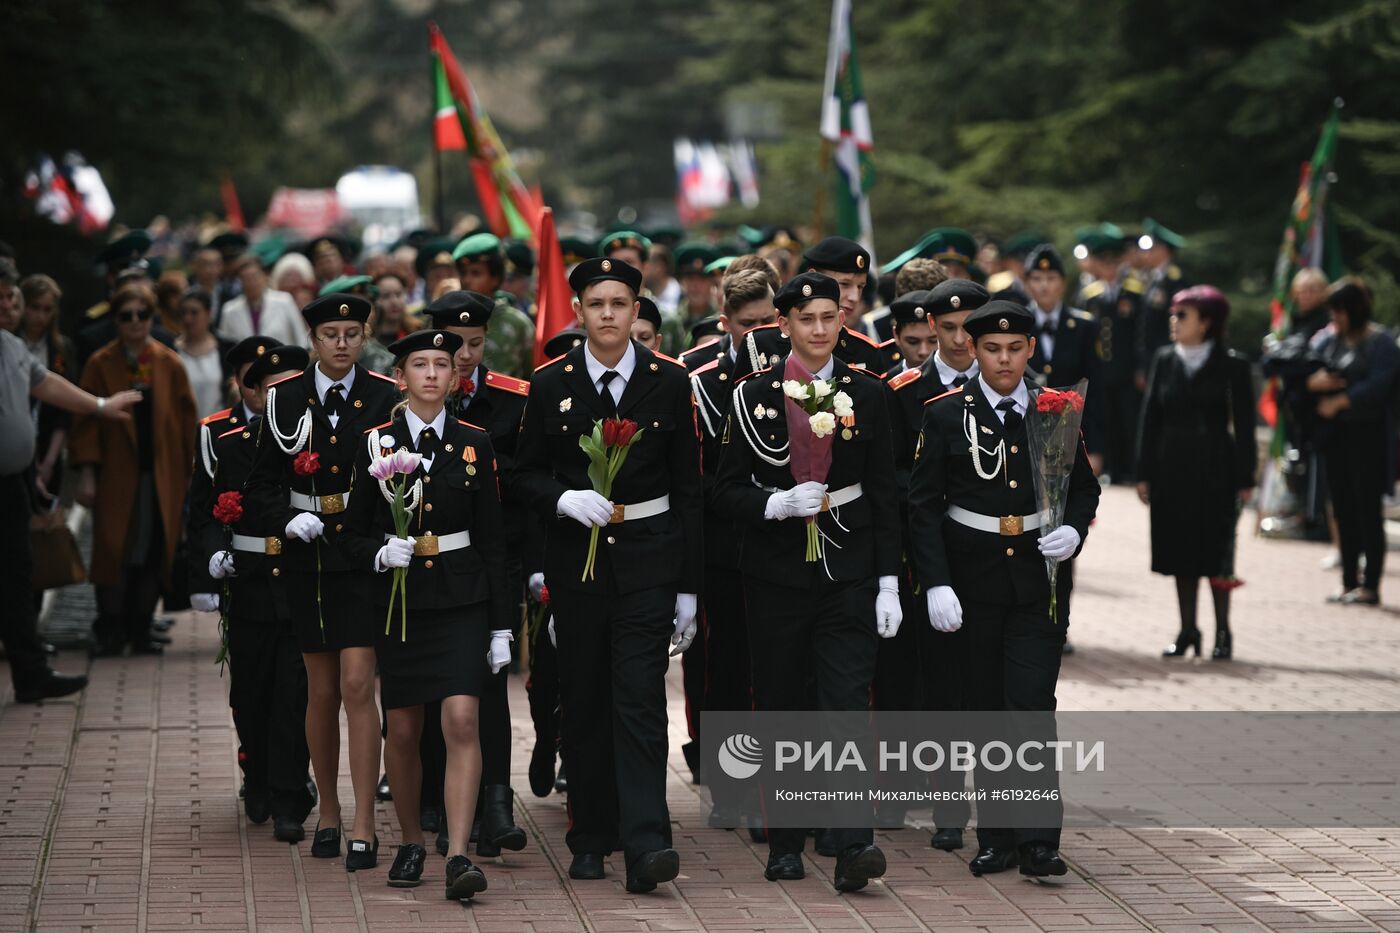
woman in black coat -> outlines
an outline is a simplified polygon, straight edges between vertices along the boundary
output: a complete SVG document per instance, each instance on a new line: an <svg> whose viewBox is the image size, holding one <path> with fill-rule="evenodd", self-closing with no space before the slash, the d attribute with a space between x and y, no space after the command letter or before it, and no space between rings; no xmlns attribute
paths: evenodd
<svg viewBox="0 0 1400 933"><path fill-rule="evenodd" d="M1202 285L1175 294L1169 319L1174 344L1161 348L1155 356L1142 409L1137 460L1138 494L1151 510L1152 571L1176 578L1182 626L1176 640L1163 651L1165 657L1183 656L1189 647L1200 655L1201 637L1195 617L1200 578L1209 578L1216 617L1215 659L1229 659L1232 651L1229 615L1230 591L1241 584L1234 574L1235 528L1242 505L1251 499L1256 482L1255 403L1249 363L1226 348L1223 341L1229 303L1217 288Z"/></svg>

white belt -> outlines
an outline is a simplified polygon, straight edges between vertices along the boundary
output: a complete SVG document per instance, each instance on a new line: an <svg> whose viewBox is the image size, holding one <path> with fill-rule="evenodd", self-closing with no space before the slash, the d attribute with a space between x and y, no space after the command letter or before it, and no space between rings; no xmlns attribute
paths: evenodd
<svg viewBox="0 0 1400 933"><path fill-rule="evenodd" d="M830 491L825 494L821 511L827 511L831 508L839 507L860 498L863 494L863 487L859 482L837 490ZM787 491L774 487L763 486L755 481L756 485L765 491L772 493Z"/></svg>
<svg viewBox="0 0 1400 933"><path fill-rule="evenodd" d="M657 498L634 504L615 504L608 524L613 524L656 516L669 511L669 494Z"/></svg>
<svg viewBox="0 0 1400 933"><path fill-rule="evenodd" d="M415 536L414 551L414 556L435 556L442 553L463 549L470 546L471 540L469 531L462 531L437 537L431 534ZM386 533L384 537L386 541L397 536Z"/></svg>
<svg viewBox="0 0 1400 933"><path fill-rule="evenodd" d="M350 491L323 496L311 496L292 491L289 494L289 504L299 509L325 514L335 514L344 511L348 504L351 495Z"/></svg>
<svg viewBox="0 0 1400 933"><path fill-rule="evenodd" d="M233 534L231 540L232 547L236 551L250 553L270 555L277 555L282 553L282 540L276 536L271 536L264 538L238 534Z"/></svg>
<svg viewBox="0 0 1400 933"><path fill-rule="evenodd" d="M984 532L1013 536L1038 529L1043 525L1042 517L1039 513L1026 516L988 516L973 512L955 505L950 505L947 511L948 517L967 527Z"/></svg>

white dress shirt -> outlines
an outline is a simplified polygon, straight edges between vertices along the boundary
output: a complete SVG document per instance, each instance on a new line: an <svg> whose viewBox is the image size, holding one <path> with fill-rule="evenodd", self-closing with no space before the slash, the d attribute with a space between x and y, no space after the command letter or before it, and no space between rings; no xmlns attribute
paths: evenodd
<svg viewBox="0 0 1400 933"><path fill-rule="evenodd" d="M979 374L979 365L974 357L968 369L964 371L955 370L950 366L935 352L933 358L937 373L942 385L953 388L955 379L960 376L970 379Z"/></svg>
<svg viewBox="0 0 1400 933"><path fill-rule="evenodd" d="M421 445L421 434L425 428L432 427L438 439L442 441L445 428L446 416L445 408L440 410L431 422L425 422L414 413L411 408L405 408L406 421L415 449L419 449ZM424 472L430 471L434 457L425 456L422 461Z"/></svg>
<svg viewBox="0 0 1400 933"><path fill-rule="evenodd" d="M1015 404L1015 410L1023 419L1027 414L1029 402L1029 393L1024 381L1019 382L1016 388L1010 396L1002 396L989 386L984 380L980 380L979 384L986 399L996 413L998 418L1004 423L1006 412L998 409L999 405L1009 397Z"/></svg>
<svg viewBox="0 0 1400 933"><path fill-rule="evenodd" d="M354 382L356 369L353 365L343 378L334 380L324 374L318 362L314 369L314 377L317 395L323 407L328 393L333 384L339 383L343 388L342 399L348 399ZM333 427L338 426L339 414L327 416Z"/></svg>
<svg viewBox="0 0 1400 933"><path fill-rule="evenodd" d="M634 373L636 362L636 347L629 341L623 356L612 370L618 373L606 387L611 393L615 405L621 398L626 384ZM611 369L599 361L592 355L585 340L584 347L585 362L591 381L601 397L603 390L602 375Z"/></svg>

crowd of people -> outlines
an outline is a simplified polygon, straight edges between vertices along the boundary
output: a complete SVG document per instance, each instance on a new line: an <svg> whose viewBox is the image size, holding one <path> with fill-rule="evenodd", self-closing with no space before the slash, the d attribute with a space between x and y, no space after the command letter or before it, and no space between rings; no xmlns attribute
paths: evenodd
<svg viewBox="0 0 1400 933"><path fill-rule="evenodd" d="M537 369L533 251L483 231L452 239L422 230L371 256L330 235L289 252L224 231L159 269L145 230L114 238L98 254L109 296L62 333L60 283L0 255L0 424L10 439L0 461L6 594L18 597L2 631L19 702L68 694L86 682L50 669L30 580L29 516L72 499L92 511L93 655L160 654L170 639L156 606L219 612L248 818L296 845L315 809L310 852L356 871L378 867L374 799L392 799L401 834L387 884L420 885L430 836L445 864L447 898L470 899L488 886L467 850L492 857L528 844L512 812L509 671L528 665L534 794L568 793L571 878L604 878L607 855L622 851L628 892L648 892L679 873L665 798L667 656L681 655L690 739L683 752L698 782L702 710L1051 710L1070 617L1074 558L1085 544L1103 484L1132 485L1151 511L1150 570L1176 579L1182 625L1166 656L1202 653L1196 601L1204 577L1215 603L1214 659L1230 659L1237 520L1260 480L1252 364L1226 347L1230 304L1219 288L1190 282L1176 260L1182 237L1149 219L1137 236L1105 223L1078 232L1072 268L1055 246L1032 234L983 243L959 228L937 228L878 271L861 245L837 236L805 244L791 227L745 228L736 242L681 241L674 230L562 239L577 323L549 336ZM1381 504L1394 478L1397 342L1374 322L1366 283L1304 270L1295 282L1292 336L1269 345L1264 371L1279 380L1293 449L1310 464L1307 509L1334 519L1346 604L1377 605L1385 551ZM1061 525L1044 526L1026 427L1041 392L1088 382L1082 426ZM1008 827L983 810L971 872L1061 876L1058 830ZM816 829L816 851L833 858L835 888L855 891L886 870L870 829ZM807 830L746 825L769 845L768 880L802 878ZM960 849L970 808L958 800L936 805L933 848ZM343 709L354 810L347 828L338 791ZM743 828L738 802L715 796L711 825Z"/></svg>

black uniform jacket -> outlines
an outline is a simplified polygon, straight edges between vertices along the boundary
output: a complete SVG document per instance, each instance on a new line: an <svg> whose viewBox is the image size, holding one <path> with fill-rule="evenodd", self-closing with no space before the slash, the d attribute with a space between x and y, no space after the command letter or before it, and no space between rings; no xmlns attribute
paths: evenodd
<svg viewBox="0 0 1400 933"><path fill-rule="evenodd" d="M734 362L727 353L692 371L691 382L699 422L705 502L705 560L709 565L733 569L738 568L740 534L732 519L719 511L715 504L715 480L718 473L722 439L734 386L733 374Z"/></svg>
<svg viewBox="0 0 1400 933"><path fill-rule="evenodd" d="M1082 426L1087 449L1096 453L1103 451L1103 383L1099 351L1099 324L1090 313L1063 304L1058 317L1052 357L1046 360L1043 342L1039 340L1026 370L1038 385L1053 388L1072 388L1082 379L1089 380Z"/></svg>

